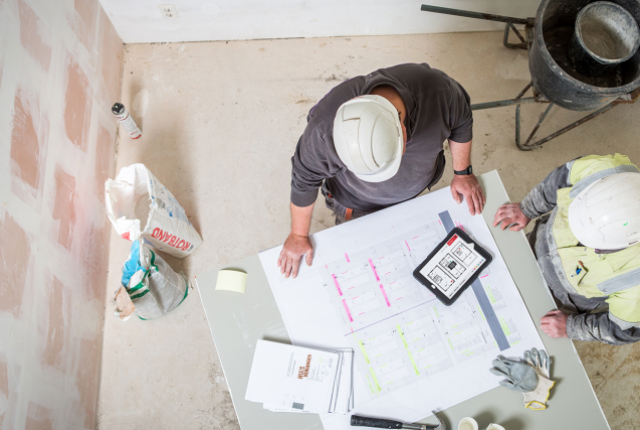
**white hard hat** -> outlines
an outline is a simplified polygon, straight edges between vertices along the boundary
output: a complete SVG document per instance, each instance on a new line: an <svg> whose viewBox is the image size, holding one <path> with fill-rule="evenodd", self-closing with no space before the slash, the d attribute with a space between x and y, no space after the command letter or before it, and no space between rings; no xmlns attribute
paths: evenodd
<svg viewBox="0 0 640 430"><path fill-rule="evenodd" d="M595 182L580 193L569 206L569 225L576 238L586 247L604 250L612 250L626 248L640 241L640 173L625 172L608 176Z"/></svg>
<svg viewBox="0 0 640 430"><path fill-rule="evenodd" d="M382 182L394 176L399 168L404 145L402 129L397 110L386 98L374 95L364 95L352 99L341 105L337 112L334 120L333 137L335 148L339 157L349 170L353 172L358 178L368 182Z"/></svg>

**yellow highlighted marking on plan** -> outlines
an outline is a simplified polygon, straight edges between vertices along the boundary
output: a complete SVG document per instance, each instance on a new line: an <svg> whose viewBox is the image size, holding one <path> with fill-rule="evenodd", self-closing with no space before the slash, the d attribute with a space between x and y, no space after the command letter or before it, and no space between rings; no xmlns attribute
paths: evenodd
<svg viewBox="0 0 640 430"><path fill-rule="evenodd" d="M381 388L377 378L373 370L374 369L370 367L369 370L375 384L375 389L376 387L377 391L381 391Z"/></svg>
<svg viewBox="0 0 640 430"><path fill-rule="evenodd" d="M419 375L419 372L416 364L410 350L409 351L408 345L405 339L400 326L398 324L397 326L397 330L403 342L405 349L406 349L411 362L417 375Z"/></svg>
<svg viewBox="0 0 640 430"><path fill-rule="evenodd" d="M370 361L368 357L367 353L365 349L362 341L358 341L361 351L362 352L364 357L367 364L370 364ZM355 335L354 336L355 338Z"/></svg>

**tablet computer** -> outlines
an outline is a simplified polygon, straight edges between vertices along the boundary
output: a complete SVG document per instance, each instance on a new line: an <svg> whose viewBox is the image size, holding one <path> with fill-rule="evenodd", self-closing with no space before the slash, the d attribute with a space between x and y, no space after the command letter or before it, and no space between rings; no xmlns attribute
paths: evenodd
<svg viewBox="0 0 640 430"><path fill-rule="evenodd" d="M429 289L441 302L448 306L455 302L464 290L470 286L480 273L491 262L492 258L488 252L477 244L463 231L459 228L453 228L447 236L413 272L414 278Z"/></svg>

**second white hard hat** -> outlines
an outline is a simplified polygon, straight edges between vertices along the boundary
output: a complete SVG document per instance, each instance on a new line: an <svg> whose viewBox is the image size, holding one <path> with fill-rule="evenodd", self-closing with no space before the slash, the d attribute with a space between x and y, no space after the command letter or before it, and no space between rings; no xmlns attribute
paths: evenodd
<svg viewBox="0 0 640 430"><path fill-rule="evenodd" d="M359 178L368 182L382 182L394 176L399 168L404 145L402 128L399 118L397 109L384 97L373 95L364 95L352 99L341 105L337 112L334 120L333 137L335 148L338 155L347 168Z"/></svg>
<svg viewBox="0 0 640 430"><path fill-rule="evenodd" d="M635 244L640 240L640 173L625 172L612 175L599 180L594 183L581 192L572 202L569 207L569 226L576 237L585 247L604 250L613 250L625 248Z"/></svg>

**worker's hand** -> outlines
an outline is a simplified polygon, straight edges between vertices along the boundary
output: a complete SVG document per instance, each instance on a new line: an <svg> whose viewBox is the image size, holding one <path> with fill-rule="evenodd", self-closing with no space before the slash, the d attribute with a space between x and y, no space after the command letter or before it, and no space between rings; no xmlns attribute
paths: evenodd
<svg viewBox="0 0 640 430"><path fill-rule="evenodd" d="M294 279L297 276L302 257L306 254L305 260L308 266L311 266L313 257L313 247L308 236L303 236L292 234L290 234L287 238L278 259L278 266L287 279L291 273Z"/></svg>
<svg viewBox="0 0 640 430"><path fill-rule="evenodd" d="M504 231L509 225L513 226L508 230L513 231L519 231L527 226L531 219L524 214L520 208L519 203L504 204L498 209L494 218L493 227L500 225L502 223L501 227Z"/></svg>
<svg viewBox="0 0 640 430"><path fill-rule="evenodd" d="M567 324L568 314L563 312L559 310L552 310L542 317L540 321L542 331L546 333L549 336L555 338L564 338L568 337L566 329Z"/></svg>
<svg viewBox="0 0 640 430"><path fill-rule="evenodd" d="M471 174L469 175L454 175L450 188L454 200L459 204L462 202L462 196L466 201L471 215L480 214L486 201L482 190L475 175Z"/></svg>

